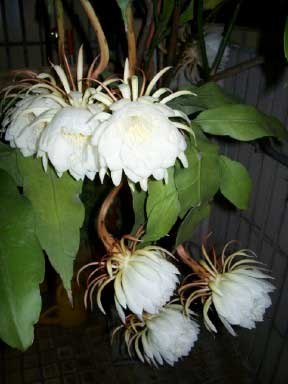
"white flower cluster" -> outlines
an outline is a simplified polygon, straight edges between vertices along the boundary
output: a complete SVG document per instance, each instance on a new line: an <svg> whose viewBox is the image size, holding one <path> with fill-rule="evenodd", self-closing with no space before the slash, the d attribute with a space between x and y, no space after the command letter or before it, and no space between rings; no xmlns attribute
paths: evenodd
<svg viewBox="0 0 288 384"><path fill-rule="evenodd" d="M176 158L180 159L184 167L189 166L185 155L186 143L185 138L180 130L190 130L189 126L190 122L186 115L167 106L167 102L177 97L192 92L184 91L173 93L168 88L161 88L151 93L158 80L169 68L165 68L154 77L145 89L144 79L140 90L138 77L129 75L129 63L126 61L123 81L119 79L106 80L94 89L89 84L83 92L82 68L83 62L81 49L79 55L77 75L77 87L60 66L53 66L60 81L60 87L53 77L47 74L40 74L33 79L33 85L29 84L25 93L21 87L16 105L9 109L3 123L6 133L5 139L9 141L11 146L19 148L24 156L31 156L35 154L42 159L45 171L49 160L60 177L66 170L77 180L87 177L93 180L98 171L102 183L105 175L109 173L115 185L120 185L123 171L131 182L140 183L142 190L147 190L147 180L152 176L157 180L168 179L167 169L175 164ZM116 83L112 89L110 83Z"/></svg>
<svg viewBox="0 0 288 384"><path fill-rule="evenodd" d="M144 355L140 352L139 347L135 343L135 351L142 361L146 361L155 365L161 364L165 361L172 365L182 357L187 355L196 341L198 333L198 326L189 316L184 314L183 305L167 304L173 295L179 280L179 271L167 258L171 254L164 249L157 246L148 246L136 250L135 246L128 248L122 239L114 251L101 262L91 263L97 266L96 270L92 271L88 279L88 287L86 293L86 306L88 297L92 299L92 293L97 289L97 305L105 313L101 300L102 290L112 281L114 285L114 298L117 311L127 331L125 340L129 348L130 342L138 340L134 337L141 338ZM95 279L95 272L99 271L99 277ZM140 330L136 327L140 323ZM90 266L88 264L84 269Z"/></svg>

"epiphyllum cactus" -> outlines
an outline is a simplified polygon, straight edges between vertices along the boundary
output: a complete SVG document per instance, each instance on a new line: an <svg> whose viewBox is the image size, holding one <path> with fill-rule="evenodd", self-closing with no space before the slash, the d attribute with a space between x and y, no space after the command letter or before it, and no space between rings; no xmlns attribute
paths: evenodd
<svg viewBox="0 0 288 384"><path fill-rule="evenodd" d="M36 74L29 72L30 77L20 81L18 85L9 88L5 97L20 98L16 105L9 110L4 123L7 128L5 139L10 141L11 146L18 147L24 156L29 156L35 154L42 158L43 166L46 171L48 159L49 159L60 177L67 170L77 180L84 179L85 175L93 180L98 169L98 159L97 150L91 146L91 139L100 122L111 116L104 112L105 107L99 100L102 87L105 87L105 82L95 88L90 87L91 77L94 66L93 62L89 69L87 79L83 80L83 51L82 46L79 51L77 66L77 77L75 82L64 55L65 71L60 65L51 65L57 75L57 79L46 73Z"/></svg>
<svg viewBox="0 0 288 384"><path fill-rule="evenodd" d="M112 94L102 95L101 101L107 105L112 113L111 117L102 123L93 136L92 143L97 146L99 156L100 176L102 180L109 169L115 186L120 185L123 170L129 180L135 183L139 182L142 189L146 191L148 178L152 176L157 180L168 179L168 168L174 166L177 156L185 167L189 166L185 155L186 143L185 138L180 130L191 131L189 118L182 112L171 108L166 105L171 100L183 95L191 94L191 91L180 91L173 93L167 88L160 88L152 93L153 89L160 77L166 73L169 67L162 69L151 81L147 87L144 74L140 88L138 77L129 73L129 63L126 59L123 82L118 86L119 94L116 103Z"/></svg>
<svg viewBox="0 0 288 384"><path fill-rule="evenodd" d="M114 298L117 311L123 323L125 321L125 314L124 310L129 310L141 319L144 312L152 314L158 313L161 307L168 302L175 290L178 280L179 270L166 258L169 256L174 257L168 251L156 245L147 246L142 248L136 249L136 245L139 238L144 232L140 229L135 237L128 235L124 236L120 241L113 239L105 227L105 217L108 207L121 187L116 187L108 196L102 206L98 219L98 232L107 250L107 255L98 262L92 262L80 269L78 273L78 282L80 273L90 267L96 267L88 276L85 298L85 304L87 307L88 299L93 303L93 294L96 289L97 293L97 304L101 311L106 314L101 302L101 296L104 288L110 283L114 283ZM130 241L130 244L126 245L125 241Z"/></svg>
<svg viewBox="0 0 288 384"><path fill-rule="evenodd" d="M181 358L187 356L194 344L197 340L199 332L199 326L191 317L192 312L190 311L189 315L184 314L182 305L174 304L166 304L157 315L144 314L143 319L139 320L135 315L128 315L125 325L115 329L114 334L125 326L125 340L130 357L132 353L131 348L132 346L138 357L143 363L146 362L155 366L161 365L165 362L172 366Z"/></svg>
<svg viewBox="0 0 288 384"><path fill-rule="evenodd" d="M268 294L276 288L272 284L266 281L270 276L263 272L259 262L251 257L255 257L254 253L250 250L244 249L234 252L226 257L225 253L227 248L231 243L229 241L223 249L221 256L218 259L213 248L213 259L208 255L204 245L202 245L202 252L204 260L197 262L188 256L182 246L178 246L177 250L183 261L192 268L194 273L186 278L179 291L187 311L192 303L197 299L201 298L203 305L203 310L204 324L209 331L217 332L216 327L210 319L208 313L213 304L220 319L228 331L234 336L236 335L231 325L236 325L251 329L255 327L255 322L262 321L265 310L271 305L271 300ZM198 277L198 280L188 283L187 278L195 277L195 273ZM193 292L186 298L185 293L192 288Z"/></svg>

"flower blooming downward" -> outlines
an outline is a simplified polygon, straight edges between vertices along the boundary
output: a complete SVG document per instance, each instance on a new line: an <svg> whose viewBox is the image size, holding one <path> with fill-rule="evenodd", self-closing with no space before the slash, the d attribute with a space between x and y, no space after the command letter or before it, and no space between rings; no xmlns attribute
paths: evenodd
<svg viewBox="0 0 288 384"><path fill-rule="evenodd" d="M235 335L235 333L230 325L238 325L250 329L255 328L255 322L259 321L263 321L263 316L266 310L271 304L271 300L268 294L274 290L274 286L265 280L270 277L256 268L247 269L238 267L227 272L217 275L209 284L212 294L212 301L219 316L222 321L231 334ZM215 332L215 327L213 326L210 328Z"/></svg>
<svg viewBox="0 0 288 384"><path fill-rule="evenodd" d="M131 355L131 346L133 345L136 353L140 360L144 363L145 361L156 366L165 364L165 362L172 366L181 358L187 356L197 340L199 332L199 327L197 323L188 316L183 314L183 306L176 304L166 304L157 315L148 315L144 316L144 320L140 322L132 316L128 316L126 324L125 339L128 349L129 354Z"/></svg>
<svg viewBox="0 0 288 384"><path fill-rule="evenodd" d="M178 290L182 296L186 291L192 287L197 288L188 298L185 305L187 310L192 302L197 298L201 298L204 303L203 309L204 321L206 328L211 331L216 332L218 331L210 319L208 315L209 310L213 304L216 311L220 319L228 331L235 336L235 332L232 327L237 325L246 328L251 329L255 327L255 322L262 321L265 311L271 304L271 300L269 294L276 288L267 280L272 278L268 274L264 273L259 266L259 262L252 258L254 255L250 250L239 250L226 257L225 252L230 242L224 247L221 257L217 259L213 250L213 260L209 257L204 246L201 247L205 259L198 263L192 260L192 268L200 279L190 283L186 283ZM181 254L181 250L178 246L178 253Z"/></svg>
<svg viewBox="0 0 288 384"><path fill-rule="evenodd" d="M24 156L30 156L36 153L38 149L38 145L41 134L53 117L61 107L57 101L47 98L45 92L44 93L27 95L17 102L15 106L8 111L3 122L3 126L6 130L5 139L10 142L10 146L19 148L21 152Z"/></svg>
<svg viewBox="0 0 288 384"><path fill-rule="evenodd" d="M112 112L111 118L102 123L95 133L92 142L97 147L99 155L100 175L102 179L109 169L114 185L120 185L123 171L132 182L140 183L142 190L147 190L148 177L152 176L157 180L168 179L167 168L173 166L178 157L186 168L188 164L185 154L186 144L185 138L180 129L189 131L189 118L183 113L168 107L166 103L179 96L192 93L187 91L181 91L173 93L167 88L162 88L150 94L158 80L169 68L165 68L153 78L145 91L145 84L144 79L139 92L138 76L129 77L128 68L128 61L126 61L123 83L118 87L122 98L116 102L107 95L104 101ZM169 93L167 97L161 98L165 93Z"/></svg>
<svg viewBox="0 0 288 384"><path fill-rule="evenodd" d="M179 271L172 263L167 260L167 256L168 252L164 249L156 246L148 246L141 249L129 249L121 239L119 251L116 251L104 258L102 262L91 263L94 265L101 265L96 269L100 271L100 276L95 278L95 271L93 271L88 279L88 288L86 292L86 301L90 292L90 296L97 287L97 304L104 314L105 313L101 301L101 297L102 291L107 284L114 281L114 297L117 310L120 317L123 322L125 321L125 315L124 310L128 309L140 318L141 318L144 311L152 314L157 313L162 306L169 300L173 293L178 282Z"/></svg>
<svg viewBox="0 0 288 384"><path fill-rule="evenodd" d="M94 88L89 86L90 80L83 80L83 51L81 46L79 52L77 66L77 77L75 82L67 62L64 69L58 65L52 65L57 77L55 78L51 75L46 73L36 74L28 71L29 78L23 80L17 85L9 87L6 91L4 98L13 101L20 99L13 108L8 109L3 126L7 129L5 138L10 141L11 146L20 148L24 156L30 156L35 154L42 159L44 169L47 170L48 158L54 167L59 177L67 170L77 180L82 179L86 176L93 180L98 169L98 156L97 149L91 146L91 139L100 123L112 115L104 111L105 107L101 100L101 90L105 85L105 81ZM93 72L93 63L88 72L88 76Z"/></svg>
<svg viewBox="0 0 288 384"><path fill-rule="evenodd" d="M42 157L45 170L47 167L47 157L54 167L59 177L67 170L77 180L84 179L85 175L92 180L93 180L98 169L98 162L97 153L91 145L91 138L97 127L98 122L93 113L88 108L67 106L61 109L55 116L42 135L39 144L38 156ZM97 114L95 106L93 112ZM100 107L98 112L101 112Z"/></svg>

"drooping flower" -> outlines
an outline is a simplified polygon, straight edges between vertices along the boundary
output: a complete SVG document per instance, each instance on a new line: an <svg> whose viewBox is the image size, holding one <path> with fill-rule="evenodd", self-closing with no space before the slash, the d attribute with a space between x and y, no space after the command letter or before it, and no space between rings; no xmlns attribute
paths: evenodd
<svg viewBox="0 0 288 384"><path fill-rule="evenodd" d="M11 146L19 148L24 156L30 156L36 153L42 160L45 171L49 159L60 177L67 170L76 179L82 179L86 176L93 180L98 169L98 157L97 148L91 146L91 139L100 122L111 116L104 111L105 106L101 101L101 90L106 87L106 82L101 83L89 78L94 68L94 62L88 72L88 78L83 79L83 51L81 46L79 52L77 66L77 77L74 81L70 68L64 55L64 69L58 65L52 65L57 77L45 73L37 74L28 71L28 78L22 80L14 86L9 87L5 92L5 99L15 100L20 99L15 106L6 108L6 117L3 124L7 129L5 138L10 141ZM90 86L91 80L97 83L97 89ZM108 80L108 84L115 80ZM112 92L110 97L114 99Z"/></svg>
<svg viewBox="0 0 288 384"><path fill-rule="evenodd" d="M196 289L187 297L185 306L187 310L194 300L201 298L203 303L203 315L206 328L211 331L217 332L216 327L210 319L208 313L212 305L213 305L220 319L228 331L234 336L235 332L231 326L239 326L250 329L255 328L255 323L263 320L263 316L266 309L272 304L269 295L275 288L271 283L266 280L271 278L268 274L263 272L263 267L261 267L259 262L255 260L253 252L245 249L234 252L226 257L225 252L230 242L224 247L220 258L217 259L213 249L213 261L208 254L203 244L202 251L204 259L198 263L190 258L192 268L199 278L198 280L186 283L180 288L179 292L184 300L186 290L192 288ZM185 258L184 249L181 245L177 252Z"/></svg>
<svg viewBox="0 0 288 384"><path fill-rule="evenodd" d="M183 306L176 304L167 304L160 310L158 314L154 315L145 314L142 321L131 315L127 317L125 325L125 340L130 357L132 346L140 360L156 366L166 363L172 366L181 358L187 356L197 340L199 332L199 326L190 316L192 312L188 315L183 314ZM116 332L124 326L116 328Z"/></svg>
<svg viewBox="0 0 288 384"><path fill-rule="evenodd" d="M167 258L169 252L162 248L157 246L147 246L141 249L135 249L135 244L131 247L126 246L123 238L112 253L103 258L101 262L94 262L87 265L79 271L78 276L86 268L90 266L96 266L97 268L91 272L88 279L85 300L86 306L89 297L92 305L92 296L95 289L97 290L97 304L101 311L105 313L101 300L102 291L110 282L114 282L114 297L116 308L120 317L123 322L125 321L125 315L124 310L128 309L140 318L142 317L144 311L153 314L157 313L164 304L167 303L173 294L178 282L179 271Z"/></svg>
<svg viewBox="0 0 288 384"><path fill-rule="evenodd" d="M134 184L139 182L143 190L147 190L148 177L152 176L157 180L168 179L167 168L173 166L178 157L186 168L188 164L185 154L186 144L185 138L180 129L190 131L188 117L182 112L168 107L166 103L181 95L192 94L188 91L180 91L173 93L168 88L161 88L151 93L158 80L169 68L165 68L154 77L145 90L145 78L140 89L138 77L129 75L129 64L126 60L123 83L118 86L120 93L121 99L115 102L109 95L103 95L102 101L106 104L112 112L112 117L102 123L95 133L92 142L97 147L99 154L100 176L102 180L109 169L114 185L120 185L123 171Z"/></svg>
<svg viewBox="0 0 288 384"><path fill-rule="evenodd" d="M19 148L21 152L24 156L29 156L33 155L37 152L38 148L39 139L43 131L56 113L62 106L54 100L44 97L48 94L45 92L38 94L28 94L16 103L16 105L8 111L3 122L3 126L6 131L5 139L10 142L10 146Z"/></svg>

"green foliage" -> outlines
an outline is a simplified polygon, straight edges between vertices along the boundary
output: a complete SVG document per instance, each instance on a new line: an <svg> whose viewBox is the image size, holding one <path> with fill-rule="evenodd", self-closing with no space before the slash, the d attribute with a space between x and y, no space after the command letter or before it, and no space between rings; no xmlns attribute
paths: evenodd
<svg viewBox="0 0 288 384"><path fill-rule="evenodd" d="M191 0L184 11L181 13L180 20L180 25L183 25L192 20L193 20L194 16L194 0Z"/></svg>
<svg viewBox="0 0 288 384"><path fill-rule="evenodd" d="M208 217L210 213L210 205L208 204L202 204L201 206L195 207L191 209L190 210L181 224L178 231L176 241L176 246L190 239L195 228L199 225L201 221Z"/></svg>
<svg viewBox="0 0 288 384"><path fill-rule="evenodd" d="M6 343L15 348L24 349L28 348L33 342L33 326L38 320L41 308L41 299L39 289L39 283L44 279L44 257L41 249L35 234L35 226L33 210L29 201L18 193L16 182L5 172L0 170L0 199L1 203L0 208L0 336Z"/></svg>
<svg viewBox="0 0 288 384"><path fill-rule="evenodd" d="M84 208L79 198L82 186L82 182L75 181L67 172L60 179L49 166L45 174L40 160L31 157L25 158L21 156L19 160L20 169L23 176L24 186L24 193L32 203L37 223L37 234L42 247L47 252L50 262L61 277L65 288L71 290L71 280L73 273L73 264L79 246L80 238L80 228L84 219Z"/></svg>
<svg viewBox="0 0 288 384"><path fill-rule="evenodd" d="M288 60L288 16L286 19L284 35L284 53L287 60Z"/></svg>
<svg viewBox="0 0 288 384"><path fill-rule="evenodd" d="M182 96L172 101L168 104L173 108L179 109L189 115L207 109L215 108L227 105L231 105L239 102L235 97L231 96L224 92L222 88L217 84L213 82L209 82L201 86L193 86L185 87L186 90L189 90L198 96L188 95Z"/></svg>
<svg viewBox="0 0 288 384"><path fill-rule="evenodd" d="M178 165L175 172L175 182L179 197L181 207L180 214L180 218L184 217L189 208L198 206L211 200L219 188L220 184L220 172L218 146L204 139L197 138L196 143L196 147L191 141L189 144L185 153L187 157L189 166L188 168L184 168Z"/></svg>
<svg viewBox="0 0 288 384"><path fill-rule="evenodd" d="M17 158L17 151L9 146L1 142L0 143L0 169L5 170L14 180L17 185L18 186L22 186L23 181L22 178L21 174L19 170Z"/></svg>
<svg viewBox="0 0 288 384"><path fill-rule="evenodd" d="M116 0L121 10L122 16L125 26L126 29L127 27L127 9L131 1L132 0Z"/></svg>
<svg viewBox="0 0 288 384"><path fill-rule="evenodd" d="M250 177L246 169L243 165L224 156L221 156L220 165L221 163L221 177L220 190L223 195L239 209L246 209L248 208L252 187L252 182Z"/></svg>
<svg viewBox="0 0 288 384"><path fill-rule="evenodd" d="M169 169L168 183L166 184L162 181L149 181L148 186L148 196L146 210L148 221L146 229L146 233L143 238L144 241L154 241L159 239L168 234L177 219L180 209L180 204L178 198L178 194L174 180L174 167Z"/></svg>
<svg viewBox="0 0 288 384"><path fill-rule="evenodd" d="M272 125L270 119L267 119L267 116L258 111L255 107L238 104L234 104L207 110L200 113L194 121L199 125L204 132L215 135L228 136L240 141L249 141L268 136L272 136L283 139L283 133L279 134L279 130Z"/></svg>

